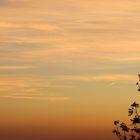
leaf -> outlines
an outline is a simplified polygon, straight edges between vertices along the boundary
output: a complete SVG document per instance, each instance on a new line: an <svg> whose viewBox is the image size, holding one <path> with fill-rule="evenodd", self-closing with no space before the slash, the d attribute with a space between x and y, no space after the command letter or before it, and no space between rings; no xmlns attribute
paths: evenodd
<svg viewBox="0 0 140 140"><path fill-rule="evenodd" d="M138 117L136 117L132 119L132 123L135 124L140 123L140 118Z"/></svg>
<svg viewBox="0 0 140 140"><path fill-rule="evenodd" d="M115 125L119 124L119 120L115 121L114 120L114 125Z"/></svg>
<svg viewBox="0 0 140 140"><path fill-rule="evenodd" d="M135 101L132 105L131 103L131 107L139 108L137 107L139 107L139 103L138 105Z"/></svg>
<svg viewBox="0 0 140 140"><path fill-rule="evenodd" d="M129 129L125 123L121 123L120 125L120 129L121 127L123 131L129 132Z"/></svg>
<svg viewBox="0 0 140 140"><path fill-rule="evenodd" d="M130 116L133 114L133 109L129 108L128 111L129 114L127 115Z"/></svg>

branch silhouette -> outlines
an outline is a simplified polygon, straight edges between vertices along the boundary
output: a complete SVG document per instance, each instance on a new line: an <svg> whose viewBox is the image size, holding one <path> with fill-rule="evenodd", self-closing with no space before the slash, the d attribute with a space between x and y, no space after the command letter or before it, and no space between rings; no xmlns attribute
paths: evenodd
<svg viewBox="0 0 140 140"><path fill-rule="evenodd" d="M131 122L130 126L128 126L123 122L118 121L120 120L116 120L114 121L115 129L113 131L113 132L117 137L120 140L140 140L140 107L138 103L134 102L135 103L131 104L128 110L128 115L130 118L130 122ZM140 74L138 75L139 79L139 83L138 81L136 84L138 87L138 91L140 91Z"/></svg>

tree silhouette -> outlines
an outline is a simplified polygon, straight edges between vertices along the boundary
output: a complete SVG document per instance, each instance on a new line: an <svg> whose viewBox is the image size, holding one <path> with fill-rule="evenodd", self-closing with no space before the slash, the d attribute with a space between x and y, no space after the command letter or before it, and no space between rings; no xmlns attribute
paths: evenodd
<svg viewBox="0 0 140 140"><path fill-rule="evenodd" d="M128 116L130 116L130 122L131 122L130 126L127 126L124 122L120 122L119 120L114 121L115 129L114 128L113 133L115 133L118 139L121 140L140 140L140 107L138 103L134 102L135 103L131 104L128 110ZM140 79L140 74L138 75L139 79L139 83L138 81L136 84L138 87L138 91L140 91L140 83L139 85Z"/></svg>

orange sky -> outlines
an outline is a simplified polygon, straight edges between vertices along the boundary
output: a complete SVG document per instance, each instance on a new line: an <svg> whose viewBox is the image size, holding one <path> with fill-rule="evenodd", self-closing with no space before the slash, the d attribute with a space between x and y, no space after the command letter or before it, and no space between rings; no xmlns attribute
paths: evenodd
<svg viewBox="0 0 140 140"><path fill-rule="evenodd" d="M128 106L134 101L139 101L139 96L135 85L140 68L139 64L140 58L140 20L139 16L140 10L140 1L136 0L119 0L115 1L111 0L49 0L41 0L37 1L31 0L0 0L0 10L1 14L0 21L0 113L0 139L4 140L8 140L12 139L17 140L21 139L26 140L101 140L115 140L115 136L112 133L114 119L119 119L123 121L128 121L127 112Z"/></svg>

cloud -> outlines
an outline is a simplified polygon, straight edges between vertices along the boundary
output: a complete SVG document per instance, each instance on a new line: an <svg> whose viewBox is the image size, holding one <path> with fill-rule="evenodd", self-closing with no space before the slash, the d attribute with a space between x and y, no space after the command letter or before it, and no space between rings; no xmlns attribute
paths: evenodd
<svg viewBox="0 0 140 140"><path fill-rule="evenodd" d="M66 101L71 99L69 97L61 96L43 96L45 97L37 96L17 96L9 95L5 95L0 97L6 98L15 99L28 100L41 100L54 101Z"/></svg>
<svg viewBox="0 0 140 140"><path fill-rule="evenodd" d="M117 62L129 62L127 63L134 62L139 62L140 60L140 56L126 56L124 57L120 57L115 59L111 59L110 57L110 60Z"/></svg>
<svg viewBox="0 0 140 140"><path fill-rule="evenodd" d="M66 42L67 39L64 36L64 40L62 40L58 37L47 37L47 41L46 43L46 38L41 36L36 36L33 40L29 39L29 41L33 41L34 43L35 41L38 46L39 47L33 47L26 50L20 51L17 55L16 53L15 58L16 56L22 60L26 61L30 60L31 61L52 62L56 62L60 61L62 62L66 62L70 61L74 63L77 62L83 62L95 64L102 64L107 66L108 64L112 63L113 66L116 63L120 64L124 63L128 63L132 62L137 63L140 59L139 54L140 50L139 43L135 41L135 45L134 42L126 43L126 42L119 42L121 45L116 44L115 45L113 41L107 42L102 43L104 44L96 43L94 44L93 42L89 43L82 43L80 44L74 41L70 40L70 42ZM122 45L124 43L123 47ZM134 45L134 47L131 46ZM96 63L99 62L101 63Z"/></svg>
<svg viewBox="0 0 140 140"><path fill-rule="evenodd" d="M33 66L26 66L22 65L24 66L0 66L0 70L20 70L31 69L35 67Z"/></svg>
<svg viewBox="0 0 140 140"><path fill-rule="evenodd" d="M24 6L26 4L24 3L28 1L26 0L19 0L21 1L17 0L0 0L0 7L5 8L16 8L14 7L19 8L20 6L20 8Z"/></svg>
<svg viewBox="0 0 140 140"><path fill-rule="evenodd" d="M117 84L116 83L116 82L113 81L111 82L104 87L111 87Z"/></svg>
<svg viewBox="0 0 140 140"><path fill-rule="evenodd" d="M0 29L25 29L23 30L29 29L27 30L31 29L40 30L44 31L42 30L47 31L55 31L60 30L60 26L56 25L57 24L45 23L31 23L25 24L19 23L15 23L3 21L3 23L1 20L0 25Z"/></svg>
<svg viewBox="0 0 140 140"><path fill-rule="evenodd" d="M102 75L79 75L81 76L77 75L65 75L59 76L54 78L54 80L65 80L80 81L134 81L136 80L136 76L131 74L130 75L128 74L106 74Z"/></svg>
<svg viewBox="0 0 140 140"><path fill-rule="evenodd" d="M20 95L24 94L23 95L27 94L28 95L36 94L40 95L41 93L44 94L52 93L53 92L52 89L60 89L71 88L73 87L69 85L65 85L60 83L53 83L51 79L51 77L43 76L44 77L39 76L25 75L9 75L5 74L7 75L0 75L0 95L4 94L5 93L10 93L15 95L15 94L19 93Z"/></svg>
<svg viewBox="0 0 140 140"><path fill-rule="evenodd" d="M44 30L53 31L58 30L61 28L59 26L51 24L45 24L41 23L43 24L31 24L28 26L27 27L38 30Z"/></svg>
<svg viewBox="0 0 140 140"><path fill-rule="evenodd" d="M0 28L4 28L2 29L9 28L17 28L20 27L15 24L7 22L0 22Z"/></svg>
<svg viewBox="0 0 140 140"><path fill-rule="evenodd" d="M24 56L19 59L27 61L29 60L29 58L33 61L39 60L44 61L48 61L52 60L57 61L65 61L69 60L74 61L81 61L85 60L94 62L100 61L100 59L104 59L103 61L127 62L132 61L139 60L139 53L135 56L131 56L132 52L140 52L139 41L137 42L137 46L135 46L135 42L133 39L125 42L125 39L120 31L124 32L124 36L135 36L135 38L139 38L139 34L134 35L131 31L135 27L137 31L139 24L139 20L137 17L134 21L132 20L130 21L131 16L129 11L124 13L124 9L120 9L120 13L118 13L118 9L115 5L127 8L128 5L125 5L124 2L113 2L109 0L109 2L115 8L109 7L107 3L101 3L96 0L93 3L92 1L88 2L83 0L75 2L74 1L68 2L64 0L61 2L56 2L52 1L48 2L42 0L38 2L29 1L38 5L38 7L30 7L29 9L31 10L30 14L24 14L28 17L23 20L19 20L22 16L20 11L13 14L13 18L10 18L11 15L4 13L7 18L5 22L0 22L0 29L22 29L20 30L10 30L10 32L4 31L5 36L1 35L2 38L6 37L5 41L15 41L41 43L46 43L46 46L51 43L53 50L46 48L43 46L38 49L30 49L26 51L20 51L19 56ZM54 5L57 8L62 4L63 9L67 3L78 8L77 12L71 11L73 13L68 13L67 9L64 10L67 11L57 15L55 12L60 12L56 9L51 7L50 4ZM42 31L58 31L61 29L60 24L63 28L63 32L59 32L57 37L49 34L42 34ZM45 7L50 7L50 8L45 8L45 12L40 5L42 5ZM89 10L95 8L94 14ZM103 4L106 10L101 11ZM134 3L136 2L129 2L129 6ZM37 14L36 11L39 13L35 17L33 13ZM12 1L13 3L18 1L16 0ZM85 12L82 10L84 7ZM114 8L117 10L115 13ZM27 11L22 11L22 13ZM59 16L62 14L64 16ZM84 14L81 14L82 11ZM113 9L113 13L111 12ZM102 14L102 12L106 12ZM67 15L71 14L71 16ZM118 37L120 40L118 41ZM87 33L86 35L85 30ZM59 6L56 6L58 4Z"/></svg>

